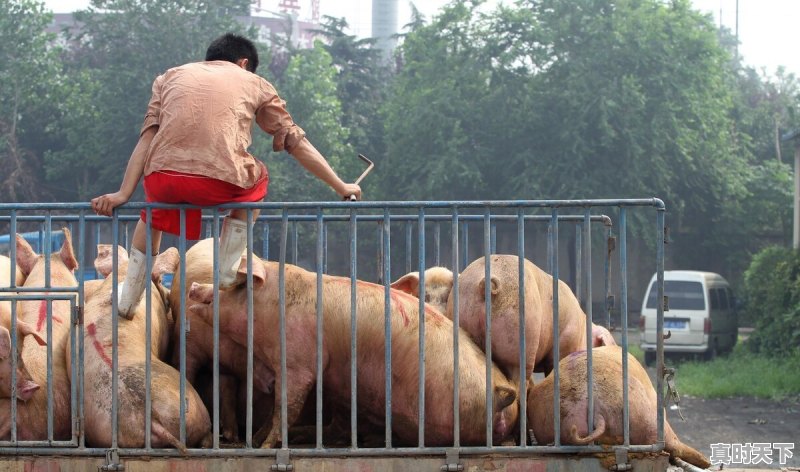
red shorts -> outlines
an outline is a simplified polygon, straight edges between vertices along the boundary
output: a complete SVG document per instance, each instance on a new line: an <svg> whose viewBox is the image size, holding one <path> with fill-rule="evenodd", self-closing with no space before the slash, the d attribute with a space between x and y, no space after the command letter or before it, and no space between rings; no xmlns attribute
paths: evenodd
<svg viewBox="0 0 800 472"><path fill-rule="evenodd" d="M144 177L144 189L147 202L186 204L201 206L211 206L230 203L259 202L266 197L269 179L265 168L262 177L251 188L245 189L230 183L208 177L169 171L161 171L152 173ZM152 228L176 235L180 235L180 209L151 209ZM185 209L186 238L190 240L200 239L201 225L201 209L196 209ZM140 217L146 223L146 211L142 209Z"/></svg>

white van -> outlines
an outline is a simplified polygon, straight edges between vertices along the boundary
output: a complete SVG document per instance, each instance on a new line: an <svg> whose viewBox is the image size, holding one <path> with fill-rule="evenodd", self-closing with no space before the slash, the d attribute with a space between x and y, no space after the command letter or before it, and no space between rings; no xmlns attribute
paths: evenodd
<svg viewBox="0 0 800 472"><path fill-rule="evenodd" d="M664 311L664 333L670 332L670 337L664 340L664 353L687 353L702 354L707 360L715 357L717 353L731 352L738 338L738 324L734 299L728 282L719 274L699 271L673 271L664 271L664 294L667 298L668 311ZM641 339L641 347L645 354L645 364L652 364L656 359L657 275L653 274L642 304L640 323Z"/></svg>

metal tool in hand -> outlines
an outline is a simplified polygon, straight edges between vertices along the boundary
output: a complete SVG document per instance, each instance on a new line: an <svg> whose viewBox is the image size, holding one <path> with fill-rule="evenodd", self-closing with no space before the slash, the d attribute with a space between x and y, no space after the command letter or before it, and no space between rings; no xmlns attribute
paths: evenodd
<svg viewBox="0 0 800 472"><path fill-rule="evenodd" d="M359 153L358 156L360 159L368 164L368 166L362 173L355 181L354 184L358 185L372 170L374 167L374 163L364 155ZM350 195L349 198L350 201L356 201L356 195Z"/></svg>

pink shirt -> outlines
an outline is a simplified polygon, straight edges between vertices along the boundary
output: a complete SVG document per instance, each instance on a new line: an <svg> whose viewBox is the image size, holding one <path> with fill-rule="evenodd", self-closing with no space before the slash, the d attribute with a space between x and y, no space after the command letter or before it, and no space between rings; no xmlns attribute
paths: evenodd
<svg viewBox="0 0 800 472"><path fill-rule="evenodd" d="M147 155L144 174L168 170L211 177L245 188L251 188L266 170L264 164L246 151L252 141L251 134L253 119L266 132L273 136L273 149L277 152L284 150L291 152L306 134L295 124L273 86L263 78L227 61L210 61L187 64L170 69L155 79L152 88L152 96L145 116L142 132L152 126L159 126Z"/></svg>

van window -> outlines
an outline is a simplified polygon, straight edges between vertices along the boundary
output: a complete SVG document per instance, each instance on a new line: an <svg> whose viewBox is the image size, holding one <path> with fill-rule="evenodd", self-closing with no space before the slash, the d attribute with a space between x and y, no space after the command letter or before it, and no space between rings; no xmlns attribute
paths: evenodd
<svg viewBox="0 0 800 472"><path fill-rule="evenodd" d="M722 289L714 288L709 291L710 306L712 310L716 310L721 309L721 303L720 299L722 294L721 295L720 290Z"/></svg>
<svg viewBox="0 0 800 472"><path fill-rule="evenodd" d="M669 280L664 282L664 293L669 299L669 309L700 310L705 310L705 299L703 291L703 287L700 282L688 281ZM657 281L654 281L651 285L647 302L646 308L655 309L657 306L656 297L657 299Z"/></svg>
<svg viewBox="0 0 800 472"><path fill-rule="evenodd" d="M719 293L720 299L720 308L724 310L726 310L730 308L729 296L729 290L726 288L721 288Z"/></svg>

